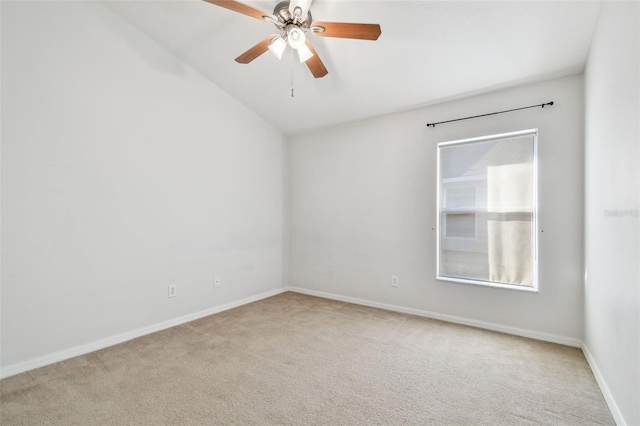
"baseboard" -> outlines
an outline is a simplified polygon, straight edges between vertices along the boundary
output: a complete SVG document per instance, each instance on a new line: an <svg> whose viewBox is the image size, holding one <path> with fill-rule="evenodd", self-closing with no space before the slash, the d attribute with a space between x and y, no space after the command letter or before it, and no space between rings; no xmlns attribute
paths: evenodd
<svg viewBox="0 0 640 426"><path fill-rule="evenodd" d="M203 310L124 333L102 339L86 344L77 346L40 357L3 367L0 371L0 379L8 377L31 370L92 352L149 334L199 319L211 315L228 310L254 302L285 292L286 288L280 288Z"/></svg>
<svg viewBox="0 0 640 426"><path fill-rule="evenodd" d="M340 301L414 315L464 325L525 337L538 340L561 344L578 348L582 348L582 340L565 336L539 332L466 318L417 309L377 302L369 300L356 298L302 288L296 287L287 287L286 289L290 291Z"/></svg>
<svg viewBox="0 0 640 426"><path fill-rule="evenodd" d="M582 346L582 350L589 365L600 388L606 402L617 425L620 426L626 426L627 424L612 395L607 385L605 380L587 346L583 342Z"/></svg>

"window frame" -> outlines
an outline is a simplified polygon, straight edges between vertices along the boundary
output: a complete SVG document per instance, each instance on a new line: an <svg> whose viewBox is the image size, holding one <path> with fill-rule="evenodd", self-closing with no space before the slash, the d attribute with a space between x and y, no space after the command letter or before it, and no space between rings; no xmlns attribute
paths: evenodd
<svg viewBox="0 0 640 426"><path fill-rule="evenodd" d="M538 128L532 128L524 130L440 142L437 144L436 165L436 235L436 280L454 282L479 286L538 293L538 275L538 230L539 226L538 219L539 202L538 185ZM493 141L494 140L514 138L524 136L533 136L533 187L532 238L532 286L527 286L451 276L440 274L441 241L444 233L441 228L441 218L443 210L442 202L443 202L441 170L441 148L454 145L459 145Z"/></svg>

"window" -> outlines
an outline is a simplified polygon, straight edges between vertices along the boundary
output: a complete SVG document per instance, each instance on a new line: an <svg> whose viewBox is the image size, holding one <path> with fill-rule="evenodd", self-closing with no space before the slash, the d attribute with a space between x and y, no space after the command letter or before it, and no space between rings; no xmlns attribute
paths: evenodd
<svg viewBox="0 0 640 426"><path fill-rule="evenodd" d="M454 141L438 143L438 174L437 279L484 285L537 291L537 129Z"/></svg>

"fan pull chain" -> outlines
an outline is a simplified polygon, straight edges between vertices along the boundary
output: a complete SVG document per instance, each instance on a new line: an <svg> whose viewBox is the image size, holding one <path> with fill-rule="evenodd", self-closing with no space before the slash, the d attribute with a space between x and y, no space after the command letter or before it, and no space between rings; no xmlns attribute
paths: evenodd
<svg viewBox="0 0 640 426"><path fill-rule="evenodd" d="M294 79L293 75L294 69L294 58L293 49L290 49L291 53L291 61L290 80L290 90L291 96L293 99L294 95Z"/></svg>

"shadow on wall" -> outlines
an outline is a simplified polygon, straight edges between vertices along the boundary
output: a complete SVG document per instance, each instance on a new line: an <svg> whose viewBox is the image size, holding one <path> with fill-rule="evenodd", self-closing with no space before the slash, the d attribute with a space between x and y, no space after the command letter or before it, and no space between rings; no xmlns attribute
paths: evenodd
<svg viewBox="0 0 640 426"><path fill-rule="evenodd" d="M127 44L140 60L148 65L151 69L168 74L179 76L185 76L184 64L174 55L167 55L165 49L155 43L151 44L146 40L133 32L138 31L129 26L123 27L123 20L117 16L105 5L105 9L103 10L96 8L100 19L104 20L105 26L109 27L113 35Z"/></svg>

